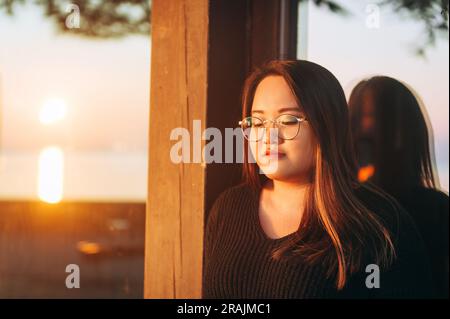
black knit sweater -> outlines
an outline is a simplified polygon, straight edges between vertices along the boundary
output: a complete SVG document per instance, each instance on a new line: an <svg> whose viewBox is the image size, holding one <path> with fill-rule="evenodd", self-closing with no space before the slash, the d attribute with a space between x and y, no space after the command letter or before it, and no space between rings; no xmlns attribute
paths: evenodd
<svg viewBox="0 0 450 319"><path fill-rule="evenodd" d="M401 195L393 195L408 212L414 220L425 243L431 262L432 273L438 298L449 298L449 197L444 193L437 190L421 187L417 187L408 192L406 192Z"/></svg>
<svg viewBox="0 0 450 319"><path fill-rule="evenodd" d="M203 281L202 294L203 298L325 298L422 298L433 297L432 285L429 262L422 239L408 214L401 209L397 226L391 228L399 231L394 234L397 258L390 269L380 271L380 288L367 288L365 267L351 276L343 290L338 291L335 287L335 280L326 276L326 270L321 266L312 266L297 258L286 260L275 260L271 258L271 252L281 241L289 239L294 233L278 239L269 239L260 226L258 212L260 192L255 190L242 183L225 191L218 197L209 213L205 232ZM365 189L361 188L354 193L373 211L391 212L392 206L380 197Z"/></svg>

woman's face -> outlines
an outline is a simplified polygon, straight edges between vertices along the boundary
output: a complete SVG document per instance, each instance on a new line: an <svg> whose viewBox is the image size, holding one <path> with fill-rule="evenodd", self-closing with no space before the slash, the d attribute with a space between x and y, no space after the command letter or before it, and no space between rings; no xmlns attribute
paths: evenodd
<svg viewBox="0 0 450 319"><path fill-rule="evenodd" d="M286 140L282 138L282 131L274 129L274 124L270 122L266 122L266 128L262 139L258 142L249 142L250 149L260 169L260 173L264 174L269 178L273 180L296 182L302 182L309 181L309 177L313 169L314 161L315 138L308 121L301 121L298 133L293 139ZM301 118L306 116L297 103L295 98L285 79L281 76L267 76L258 84L254 97L251 112L251 116L257 117L263 120L274 120L282 114L289 114Z"/></svg>

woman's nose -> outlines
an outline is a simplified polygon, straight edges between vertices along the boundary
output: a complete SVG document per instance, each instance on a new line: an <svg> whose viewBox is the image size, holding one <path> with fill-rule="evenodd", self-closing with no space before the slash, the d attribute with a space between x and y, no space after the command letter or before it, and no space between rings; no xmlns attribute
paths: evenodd
<svg viewBox="0 0 450 319"><path fill-rule="evenodd" d="M279 129L274 126L272 122L272 125L269 126L264 129L264 139L263 137L264 144L267 144L278 143L279 139Z"/></svg>

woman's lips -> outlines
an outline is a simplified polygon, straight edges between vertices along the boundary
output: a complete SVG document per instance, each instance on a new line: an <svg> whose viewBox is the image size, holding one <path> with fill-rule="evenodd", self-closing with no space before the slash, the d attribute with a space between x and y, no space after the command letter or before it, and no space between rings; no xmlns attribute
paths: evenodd
<svg viewBox="0 0 450 319"><path fill-rule="evenodd" d="M266 150L266 152L262 154L263 157L268 158L281 158L285 157L285 153L283 153L275 151L270 151Z"/></svg>

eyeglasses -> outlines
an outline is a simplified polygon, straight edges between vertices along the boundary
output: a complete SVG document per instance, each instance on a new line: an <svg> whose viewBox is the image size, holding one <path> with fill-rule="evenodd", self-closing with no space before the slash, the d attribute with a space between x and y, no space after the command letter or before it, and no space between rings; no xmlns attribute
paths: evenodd
<svg viewBox="0 0 450 319"><path fill-rule="evenodd" d="M266 127L266 123L270 122L273 123L275 128L278 129L278 135L281 139L285 140L289 140L294 139L297 135L299 131L300 127L300 123L308 120L304 117L297 117L292 115L286 114L281 114L273 120L268 120L270 119L263 120L257 117L247 117L238 122L242 130L244 136L247 140L252 141L260 141L264 136Z"/></svg>

